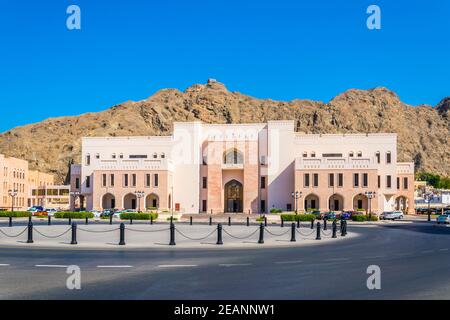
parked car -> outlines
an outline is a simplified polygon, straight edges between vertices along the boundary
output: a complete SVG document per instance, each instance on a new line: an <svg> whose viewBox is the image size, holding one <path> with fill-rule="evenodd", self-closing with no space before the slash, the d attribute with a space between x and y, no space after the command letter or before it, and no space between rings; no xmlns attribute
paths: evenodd
<svg viewBox="0 0 450 320"><path fill-rule="evenodd" d="M352 215L356 213L352 211L343 211L340 216L341 220L342 219L348 220L351 219Z"/></svg>
<svg viewBox="0 0 450 320"><path fill-rule="evenodd" d="M48 216L54 216L55 213L59 211L58 210L51 208L44 210L46 211Z"/></svg>
<svg viewBox="0 0 450 320"><path fill-rule="evenodd" d="M119 211L115 213L114 212L114 217L116 218L120 218L120 214L125 213L134 213L138 212L134 209L124 209L126 210Z"/></svg>
<svg viewBox="0 0 450 320"><path fill-rule="evenodd" d="M311 214L315 215L316 216L315 219L322 219L324 215L320 212L322 211L317 210L313 210L312 212L311 210Z"/></svg>
<svg viewBox="0 0 450 320"><path fill-rule="evenodd" d="M106 209L107 210L103 210L100 215L100 217L108 217L114 214L114 210Z"/></svg>
<svg viewBox="0 0 450 320"><path fill-rule="evenodd" d="M403 219L404 217L403 212L401 211L386 211L388 212L383 212L380 217L381 220L390 220Z"/></svg>
<svg viewBox="0 0 450 320"><path fill-rule="evenodd" d="M92 210L91 213L93 213L95 219L96 218L100 218L102 213L101 212L96 210Z"/></svg>
<svg viewBox="0 0 450 320"><path fill-rule="evenodd" d="M33 206L26 211L30 212L33 216L45 216L48 214L42 206Z"/></svg>
<svg viewBox="0 0 450 320"><path fill-rule="evenodd" d="M437 223L437 224L441 224L441 223L445 224L449 224L450 222L450 213L448 214L439 215L436 219Z"/></svg>
<svg viewBox="0 0 450 320"><path fill-rule="evenodd" d="M325 218L323 219L330 220L339 219L339 214L338 214L335 212L329 211L331 212L328 212L324 213L323 217Z"/></svg>

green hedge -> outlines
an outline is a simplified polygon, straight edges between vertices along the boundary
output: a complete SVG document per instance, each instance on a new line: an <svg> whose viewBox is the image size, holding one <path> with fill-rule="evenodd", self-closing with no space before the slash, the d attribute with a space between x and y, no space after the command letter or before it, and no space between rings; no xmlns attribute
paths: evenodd
<svg viewBox="0 0 450 320"><path fill-rule="evenodd" d="M370 218L369 215L352 215L352 221L360 222L371 221L379 221L378 216L374 215L373 214Z"/></svg>
<svg viewBox="0 0 450 320"><path fill-rule="evenodd" d="M7 211L3 211L1 212L0 213L0 217L10 217L8 216L15 217L28 217L32 214L30 212L24 211L13 211L15 212Z"/></svg>
<svg viewBox="0 0 450 320"><path fill-rule="evenodd" d="M125 220L130 220L130 218L134 220L150 220L152 216L155 221L159 215L156 213L123 213L121 214L120 215L120 219Z"/></svg>
<svg viewBox="0 0 450 320"><path fill-rule="evenodd" d="M270 211L270 213L282 213L282 209L275 208L271 208Z"/></svg>
<svg viewBox="0 0 450 320"><path fill-rule="evenodd" d="M317 217L313 214L297 214L299 215L291 214L282 214L280 218L284 220L282 221L311 221L315 219Z"/></svg>
<svg viewBox="0 0 450 320"><path fill-rule="evenodd" d="M54 218L59 218L66 219L70 218L74 219L78 219L93 218L94 216L94 214L90 212L57 212L54 214Z"/></svg>

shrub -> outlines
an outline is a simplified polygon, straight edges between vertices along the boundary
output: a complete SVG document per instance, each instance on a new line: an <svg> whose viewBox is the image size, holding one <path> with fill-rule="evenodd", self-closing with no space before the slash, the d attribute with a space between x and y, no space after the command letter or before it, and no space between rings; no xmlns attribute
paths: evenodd
<svg viewBox="0 0 450 320"><path fill-rule="evenodd" d="M0 217L10 217L8 216L15 217L27 217L31 216L31 214L30 212L22 211L13 211L15 212L7 211L4 211L0 212Z"/></svg>
<svg viewBox="0 0 450 320"><path fill-rule="evenodd" d="M282 213L282 209L276 208L271 208L270 211L270 213Z"/></svg>
<svg viewBox="0 0 450 320"><path fill-rule="evenodd" d="M179 218L173 217L172 221L177 221L178 219ZM171 218L169 217L165 220L170 221L171 221Z"/></svg>
<svg viewBox="0 0 450 320"><path fill-rule="evenodd" d="M260 217L256 218L256 221L259 222L264 222L265 218L264 220L264 217Z"/></svg>
<svg viewBox="0 0 450 320"><path fill-rule="evenodd" d="M94 216L94 214L90 212L57 212L54 214L54 218L59 218L66 219L70 218L74 219L78 219L93 218Z"/></svg>
<svg viewBox="0 0 450 320"><path fill-rule="evenodd" d="M284 220L282 221L311 221L315 219L316 217L315 215L311 214L297 214L299 215L291 214L282 214L280 218Z"/></svg>
<svg viewBox="0 0 450 320"><path fill-rule="evenodd" d="M120 219L125 220L130 220L130 218L134 220L150 220L152 216L153 220L156 220L158 216L158 214L157 213L124 213L120 214Z"/></svg>

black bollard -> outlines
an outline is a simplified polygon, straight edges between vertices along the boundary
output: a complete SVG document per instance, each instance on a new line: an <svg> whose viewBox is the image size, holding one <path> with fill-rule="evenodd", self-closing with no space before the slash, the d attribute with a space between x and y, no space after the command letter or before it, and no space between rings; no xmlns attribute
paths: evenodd
<svg viewBox="0 0 450 320"><path fill-rule="evenodd" d="M8 223L9 227L12 227L12 216L9 216L9 225Z"/></svg>
<svg viewBox="0 0 450 320"><path fill-rule="evenodd" d="M170 226L170 241L169 245L174 246L172 245L176 245L175 240L175 227L173 223L171 223Z"/></svg>
<svg viewBox="0 0 450 320"><path fill-rule="evenodd" d="M297 228L300 228L300 220L298 216L297 219Z"/></svg>
<svg viewBox="0 0 450 320"><path fill-rule="evenodd" d="M246 221L246 225L249 226L250 224L249 217L247 217Z"/></svg>
<svg viewBox="0 0 450 320"><path fill-rule="evenodd" d="M150 223L152 226L153 222L153 217L151 214L150 219Z"/></svg>
<svg viewBox="0 0 450 320"><path fill-rule="evenodd" d="M337 226L336 220L334 220L332 224L332 238L336 238Z"/></svg>
<svg viewBox="0 0 450 320"><path fill-rule="evenodd" d="M28 224L32 223L32 216L30 213L29 217Z"/></svg>
<svg viewBox="0 0 450 320"><path fill-rule="evenodd" d="M48 216L48 224L50 227L51 223L51 216Z"/></svg>
<svg viewBox="0 0 450 320"><path fill-rule="evenodd" d="M76 245L77 243L76 234L77 230L77 226L75 222L73 223L72 224L72 234L71 245Z"/></svg>
<svg viewBox="0 0 450 320"><path fill-rule="evenodd" d="M209 225L212 225L212 217L209 217Z"/></svg>
<svg viewBox="0 0 450 320"><path fill-rule="evenodd" d="M72 219L69 215L68 224L68 225L72 225Z"/></svg>
<svg viewBox="0 0 450 320"><path fill-rule="evenodd" d="M120 238L119 245L125 245L125 227L124 223L121 223L120 226Z"/></svg>
<svg viewBox="0 0 450 320"><path fill-rule="evenodd" d="M194 224L193 223L193 219L191 215L190 217L190 225Z"/></svg>
<svg viewBox="0 0 450 320"><path fill-rule="evenodd" d="M267 218L268 217L264 216L264 226L267 226Z"/></svg>
<svg viewBox="0 0 450 320"><path fill-rule="evenodd" d="M261 244L265 243L264 242L264 225L262 222L260 225L260 231L258 243Z"/></svg>
<svg viewBox="0 0 450 320"><path fill-rule="evenodd" d="M34 243L33 238L33 225L31 221L28 225L28 236L27 243Z"/></svg>
<svg viewBox="0 0 450 320"><path fill-rule="evenodd" d="M327 219L324 219L324 227L323 225L324 230L327 230Z"/></svg>
<svg viewBox="0 0 450 320"><path fill-rule="evenodd" d="M316 240L321 240L321 227L320 222L317 222L317 229L316 236Z"/></svg>
<svg viewBox="0 0 450 320"><path fill-rule="evenodd" d="M130 223L132 226L133 222L133 219L130 215Z"/></svg>
<svg viewBox="0 0 450 320"><path fill-rule="evenodd" d="M223 245L222 236L222 225L219 223L217 226L217 243L215 244L219 245Z"/></svg>
<svg viewBox="0 0 450 320"><path fill-rule="evenodd" d="M85 220L85 225L88 225L88 221L89 219L86 215Z"/></svg>
<svg viewBox="0 0 450 320"><path fill-rule="evenodd" d="M311 222L311 229L315 228L314 227L314 219L312 219Z"/></svg>
<svg viewBox="0 0 450 320"><path fill-rule="evenodd" d="M173 224L173 216L171 216L170 219L170 223Z"/></svg>
<svg viewBox="0 0 450 320"><path fill-rule="evenodd" d="M342 237L344 232L343 228L344 230L344 226L345 220L343 219L341 219L340 226L340 232Z"/></svg>
<svg viewBox="0 0 450 320"><path fill-rule="evenodd" d="M228 226L231 226L231 217L228 217Z"/></svg>
<svg viewBox="0 0 450 320"><path fill-rule="evenodd" d="M295 234L296 230L296 226L295 223L292 223L291 226L291 239L290 241L292 242L296 242L296 238Z"/></svg>
<svg viewBox="0 0 450 320"><path fill-rule="evenodd" d="M347 222L348 221L344 220L343 232L343 236L346 236L347 232Z"/></svg>
<svg viewBox="0 0 450 320"><path fill-rule="evenodd" d="M109 224L112 225L113 214L111 213L109 217Z"/></svg>

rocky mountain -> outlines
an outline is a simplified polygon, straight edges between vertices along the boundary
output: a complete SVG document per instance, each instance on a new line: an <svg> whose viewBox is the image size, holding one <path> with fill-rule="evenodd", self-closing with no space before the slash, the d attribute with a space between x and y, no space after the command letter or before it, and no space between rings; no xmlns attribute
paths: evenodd
<svg viewBox="0 0 450 320"><path fill-rule="evenodd" d="M241 123L264 122L268 120L294 119L297 131L315 133L394 132L398 134L399 161L414 161L417 170L450 176L450 120L448 116L450 98L443 99L439 105L435 107L424 105L414 107L403 103L395 93L383 87L367 90L351 89L337 96L327 103L308 100L295 100L286 102L255 98L236 92L231 92L221 83L212 80L205 84L196 84L188 88L184 92L174 89L163 89L146 99L138 102L128 101L101 112L84 114L79 116L53 118L37 123L15 128L0 134L0 153L29 160L31 168L55 174L61 183L65 180L71 162L79 163L80 157L81 136L90 136L167 135L171 133L173 121L186 121L201 120L207 123Z"/></svg>

